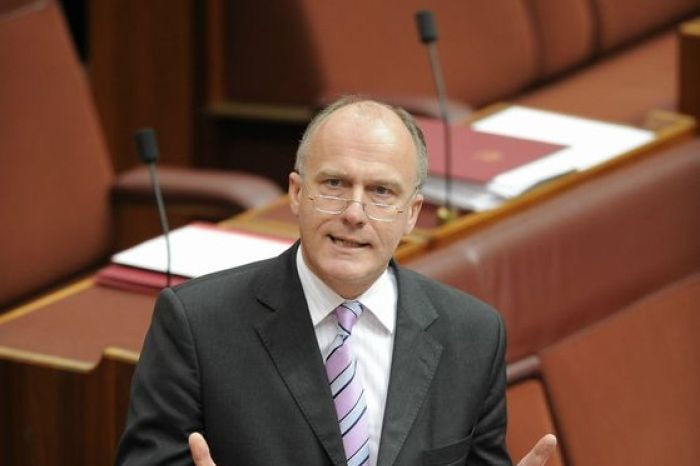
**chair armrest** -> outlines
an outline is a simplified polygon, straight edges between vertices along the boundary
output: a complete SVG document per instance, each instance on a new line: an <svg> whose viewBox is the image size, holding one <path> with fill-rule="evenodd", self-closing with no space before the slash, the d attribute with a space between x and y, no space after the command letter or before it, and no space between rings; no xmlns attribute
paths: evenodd
<svg viewBox="0 0 700 466"><path fill-rule="evenodd" d="M158 166L158 177L165 202L170 227L175 228L194 221L218 222L249 209L267 204L280 197L283 193L282 189L273 182L260 176L232 171L196 169ZM111 194L113 206L114 232L113 250L118 251L160 234L162 231L158 219L148 167L142 166L119 175L112 186Z"/></svg>
<svg viewBox="0 0 700 466"><path fill-rule="evenodd" d="M161 188L165 202L207 204L229 207L234 211L244 210L266 204L283 194L282 189L272 181L256 175L232 171L198 169L163 166L157 168ZM152 202L153 191L147 166L142 166L126 172L118 176L112 188L112 197L114 201L143 201Z"/></svg>

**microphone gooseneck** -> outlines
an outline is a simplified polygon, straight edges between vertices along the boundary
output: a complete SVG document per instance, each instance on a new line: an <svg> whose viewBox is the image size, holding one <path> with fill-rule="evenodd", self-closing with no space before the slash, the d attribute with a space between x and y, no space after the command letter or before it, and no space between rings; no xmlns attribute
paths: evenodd
<svg viewBox="0 0 700 466"><path fill-rule="evenodd" d="M163 231L166 248L166 268L165 272L166 278L166 287L170 287L171 283L171 253L169 237L169 226L165 208L156 168L159 153L154 130L151 128L143 128L135 131L135 136L137 148L141 161L148 166L151 182L153 186L161 227Z"/></svg>
<svg viewBox="0 0 700 466"><path fill-rule="evenodd" d="M447 95L436 45L438 37L437 25L430 10L421 10L416 13L415 17L420 41L427 47L435 87L437 95L441 121L443 125L445 168L445 204L438 211L438 218L444 223L455 219L458 215L452 204L452 132L448 112Z"/></svg>

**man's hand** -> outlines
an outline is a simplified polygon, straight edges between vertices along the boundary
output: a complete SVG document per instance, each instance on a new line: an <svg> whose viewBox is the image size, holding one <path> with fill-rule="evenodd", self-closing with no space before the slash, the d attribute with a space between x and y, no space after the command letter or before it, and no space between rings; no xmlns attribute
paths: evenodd
<svg viewBox="0 0 700 466"><path fill-rule="evenodd" d="M195 466L216 466L211 457L208 446L204 438L200 433L195 432L190 434L188 439L190 451L195 464Z"/></svg>
<svg viewBox="0 0 700 466"><path fill-rule="evenodd" d="M518 464L518 466L544 466L550 456L554 451L556 447L557 441L555 436L551 434L547 434L540 439L533 448ZM203 463L203 465L208 465L208 463ZM196 466L200 466L198 462Z"/></svg>
<svg viewBox="0 0 700 466"><path fill-rule="evenodd" d="M539 440L533 448L518 464L518 466L544 466L556 447L556 437L551 434L547 434ZM188 439L189 443L190 451L196 466L216 466L211 457L207 443L200 433L191 433Z"/></svg>

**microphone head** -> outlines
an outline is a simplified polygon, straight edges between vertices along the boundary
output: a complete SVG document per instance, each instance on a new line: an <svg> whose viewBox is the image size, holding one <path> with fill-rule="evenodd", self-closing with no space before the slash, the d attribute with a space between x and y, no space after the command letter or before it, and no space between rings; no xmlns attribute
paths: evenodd
<svg viewBox="0 0 700 466"><path fill-rule="evenodd" d="M156 139L155 132L152 128L141 128L135 132L135 136L138 153L142 161L147 164L155 163L157 161L159 153Z"/></svg>
<svg viewBox="0 0 700 466"><path fill-rule="evenodd" d="M437 26L432 11L428 10L421 10L416 13L415 18L420 40L424 44L429 44L436 41L438 38Z"/></svg>

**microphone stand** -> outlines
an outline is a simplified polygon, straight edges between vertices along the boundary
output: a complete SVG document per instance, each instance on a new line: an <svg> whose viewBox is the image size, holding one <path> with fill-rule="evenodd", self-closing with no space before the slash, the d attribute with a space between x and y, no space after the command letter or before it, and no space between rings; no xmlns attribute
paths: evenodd
<svg viewBox="0 0 700 466"><path fill-rule="evenodd" d="M150 128L143 128L136 131L135 137L140 158L148 167L151 181L154 191L162 230L163 230L166 249L166 268L165 272L166 280L166 287L171 287L171 252L169 236L169 226L156 169L156 162L158 158L158 149L154 130Z"/></svg>
<svg viewBox="0 0 700 466"><path fill-rule="evenodd" d="M416 13L416 20L421 41L427 47L440 112L440 116L443 123L443 127L445 166L445 203L438 209L437 216L441 223L447 223L459 217L459 211L452 206L452 134L448 108L446 91L436 45L437 37L437 26L431 11L423 10Z"/></svg>
<svg viewBox="0 0 700 466"><path fill-rule="evenodd" d="M166 287L170 287L172 274L171 271L171 253L169 237L169 225L166 213L155 165L155 161L148 164L149 173L154 189L157 206L161 227L164 233L164 237L166 249Z"/></svg>

